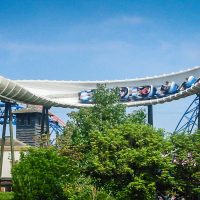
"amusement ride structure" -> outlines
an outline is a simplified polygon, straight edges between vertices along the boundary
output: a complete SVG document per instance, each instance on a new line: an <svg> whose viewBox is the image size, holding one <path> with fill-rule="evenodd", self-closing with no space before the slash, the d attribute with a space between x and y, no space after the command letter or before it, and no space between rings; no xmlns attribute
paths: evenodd
<svg viewBox="0 0 200 200"><path fill-rule="evenodd" d="M120 100L129 107L140 106L148 106L148 123L153 125L153 105L166 103L193 95L196 95L195 99L183 115L175 130L177 132L182 132L186 131L190 133L196 125L200 130L200 100L199 96L200 92L200 66L178 72L169 74L165 74L158 76L134 79L105 81L61 81L39 80L11 80L4 77L0 76L0 123L3 127L2 134L1 152L0 163L0 178L2 171L3 156L5 141L5 137L7 124L9 124L12 163L14 163L13 142L13 130L12 126L16 123L16 117L13 111L23 109L22 104L34 105L41 110L42 115L41 120L41 134L50 132L49 125L51 130L57 133L63 131L64 123L57 117L53 114L48 112L50 107L76 108L92 106L93 104L92 95L97 87L97 84L106 84L106 87L110 89L118 87ZM169 86L168 91L163 90L163 84L166 82ZM142 95L142 91L146 92Z"/></svg>

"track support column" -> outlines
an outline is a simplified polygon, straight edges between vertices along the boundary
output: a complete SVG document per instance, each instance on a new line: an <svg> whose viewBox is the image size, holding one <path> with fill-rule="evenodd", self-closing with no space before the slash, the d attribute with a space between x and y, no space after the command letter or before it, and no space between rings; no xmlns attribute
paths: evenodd
<svg viewBox="0 0 200 200"><path fill-rule="evenodd" d="M44 134L44 130L45 120L45 108L43 105L42 109L42 113L41 124L41 135Z"/></svg>
<svg viewBox="0 0 200 200"><path fill-rule="evenodd" d="M200 130L200 94L196 95L198 96L198 122L197 127L198 125L198 130Z"/></svg>
<svg viewBox="0 0 200 200"><path fill-rule="evenodd" d="M46 114L45 118L46 126L46 132L47 140L47 144L45 145L49 146L50 141L50 137L49 126L49 111L48 113L49 109L49 108L46 107Z"/></svg>
<svg viewBox="0 0 200 200"><path fill-rule="evenodd" d="M48 112L49 108L44 106L43 105L42 112L41 128L41 146L48 146L49 144L50 135L49 130L49 121Z"/></svg>
<svg viewBox="0 0 200 200"><path fill-rule="evenodd" d="M12 125L13 117L11 104L8 104L8 108L9 120L9 124L10 138L11 155L11 163L13 168L13 166L15 161L14 154L14 144L13 140L14 142L13 135L13 123Z"/></svg>
<svg viewBox="0 0 200 200"><path fill-rule="evenodd" d="M148 124L152 125L153 127L153 106L152 105L148 105Z"/></svg>
<svg viewBox="0 0 200 200"><path fill-rule="evenodd" d="M8 114L8 105L7 103L5 104L4 117L3 128L2 135L1 150L0 165L0 179L2 176L3 161L4 150L5 142L6 129Z"/></svg>
<svg viewBox="0 0 200 200"><path fill-rule="evenodd" d="M13 137L13 133L12 116L12 112L11 103L7 102L5 102L4 117L3 125L2 138L1 146L0 163L0 186L1 184L2 173L3 167L3 159L4 155L5 139L6 135L7 119L9 123L10 140L11 156L11 162L13 167L14 163L14 150Z"/></svg>

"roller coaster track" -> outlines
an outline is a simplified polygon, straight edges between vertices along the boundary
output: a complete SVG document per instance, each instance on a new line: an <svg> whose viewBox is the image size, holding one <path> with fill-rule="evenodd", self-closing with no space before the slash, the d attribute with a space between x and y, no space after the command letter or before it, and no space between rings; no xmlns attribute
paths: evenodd
<svg viewBox="0 0 200 200"><path fill-rule="evenodd" d="M200 77L200 67L198 66L183 71L170 73L171 74L165 74L158 76L149 77L133 79L122 80L90 81L61 81L39 80L11 80L0 76L0 100L7 101L21 102L26 104L41 105L47 106L75 108L83 107L92 106L91 104L83 104L79 102L78 97L78 93L82 90L96 89L98 83L102 84L106 84L108 88L119 87L129 87L145 85L152 85L156 86L161 85L167 80L170 81L174 81L178 84L181 84L185 78L192 75L198 78ZM151 105L160 104L187 97L196 94L200 93L200 80L196 84L186 90L165 97L154 99L136 101L126 102L127 106L131 107L136 106L144 106Z"/></svg>

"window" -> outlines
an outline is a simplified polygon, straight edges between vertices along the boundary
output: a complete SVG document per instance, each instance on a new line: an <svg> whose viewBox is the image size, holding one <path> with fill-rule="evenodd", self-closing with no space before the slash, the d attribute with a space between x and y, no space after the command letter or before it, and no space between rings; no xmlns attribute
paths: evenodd
<svg viewBox="0 0 200 200"><path fill-rule="evenodd" d="M38 120L38 124L41 125L41 117L39 115Z"/></svg>
<svg viewBox="0 0 200 200"><path fill-rule="evenodd" d="M25 125L25 121L24 117L21 117L19 120L19 125L24 126Z"/></svg>
<svg viewBox="0 0 200 200"><path fill-rule="evenodd" d="M30 126L31 124L31 117L29 116L27 116L27 125Z"/></svg>

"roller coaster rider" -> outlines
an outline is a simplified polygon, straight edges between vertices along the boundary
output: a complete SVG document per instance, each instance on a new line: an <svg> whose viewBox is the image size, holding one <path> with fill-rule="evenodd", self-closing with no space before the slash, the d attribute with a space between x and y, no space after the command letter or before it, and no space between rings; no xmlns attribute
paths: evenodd
<svg viewBox="0 0 200 200"><path fill-rule="evenodd" d="M128 87L120 87L119 89L119 93L120 101L126 102L131 101L142 100L165 97L173 94L181 92L195 85L195 83L200 81L200 78L196 79L194 76L190 76L187 78L185 78L184 82L179 86L173 81L166 81L163 85L156 87L152 85L139 86L130 88ZM79 100L83 103L93 103L92 97L95 90L95 89L91 90L84 90L80 92L79 93Z"/></svg>
<svg viewBox="0 0 200 200"><path fill-rule="evenodd" d="M185 81L179 86L178 91L182 91L186 89L187 88L188 78L185 78Z"/></svg>
<svg viewBox="0 0 200 200"><path fill-rule="evenodd" d="M145 87L139 90L139 95L144 96L148 95L149 91L149 88L147 87Z"/></svg>
<svg viewBox="0 0 200 200"><path fill-rule="evenodd" d="M166 81L164 86L163 84L160 89L160 90L162 94L168 94L171 84L169 81Z"/></svg>

